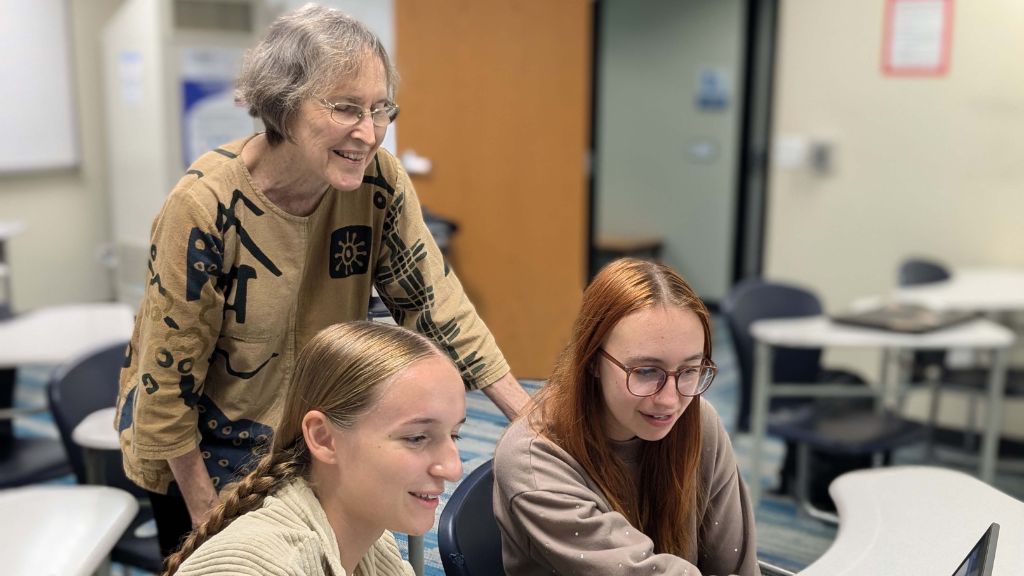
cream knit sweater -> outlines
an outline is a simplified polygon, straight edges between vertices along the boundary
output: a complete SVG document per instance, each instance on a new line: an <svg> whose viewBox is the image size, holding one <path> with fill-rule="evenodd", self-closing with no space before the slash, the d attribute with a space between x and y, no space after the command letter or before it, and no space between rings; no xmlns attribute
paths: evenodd
<svg viewBox="0 0 1024 576"><path fill-rule="evenodd" d="M266 498L263 506L238 518L225 529L201 545L182 565L175 574L182 576L234 575L243 576L349 576L341 566L339 545L323 509L306 482L300 478ZM352 576L414 576L411 566L402 559L393 535L386 531L361 560Z"/></svg>

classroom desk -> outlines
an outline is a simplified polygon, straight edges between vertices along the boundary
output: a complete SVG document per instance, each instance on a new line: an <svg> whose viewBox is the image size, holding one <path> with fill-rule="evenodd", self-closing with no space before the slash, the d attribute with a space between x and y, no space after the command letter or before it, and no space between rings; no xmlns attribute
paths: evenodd
<svg viewBox="0 0 1024 576"><path fill-rule="evenodd" d="M841 475L830 486L829 491L836 504L840 521L835 541L819 559L800 572L798 576L829 576L860 575L887 576L950 576L992 521L1000 525L992 576L1018 576L1024 573L1024 503L966 474L948 469L923 466L907 466L856 471Z"/></svg>
<svg viewBox="0 0 1024 576"><path fill-rule="evenodd" d="M843 396L852 393L849 386L823 384L811 387L772 382L773 347L811 348L843 347L876 348L887 350L942 350L955 348L992 350L994 358L988 381L988 398L989 416L982 442L982 453L979 462L979 478L990 483L994 476L999 439L1008 349L1016 338L1011 330L987 319L979 319L925 334L904 334L837 324L822 315L808 317L762 320L752 323L751 333L755 341L755 357L751 422L752 443L750 480L749 485L752 501L757 507L761 491L760 478L762 459L762 446L767 426L768 404L771 397L819 395ZM891 392L884 380L878 394L885 399Z"/></svg>
<svg viewBox="0 0 1024 576"><path fill-rule="evenodd" d="M84 418L72 431L72 440L79 446L83 448L84 461L86 468L86 476L88 483L102 485L106 483L103 471L103 451L120 451L120 445L118 435L113 426L116 412L116 408L112 406L95 411Z"/></svg>
<svg viewBox="0 0 1024 576"><path fill-rule="evenodd" d="M117 541L135 516L138 506L135 498L125 491L109 487L68 485L38 485L0 491L0 542L4 551L0 558L0 568L6 576L38 576L42 575L89 576L100 567Z"/></svg>
<svg viewBox="0 0 1024 576"><path fill-rule="evenodd" d="M29 364L60 365L95 349L121 341L126 341L130 338L134 322L133 312L127 305L119 303L90 303L48 307L22 314L8 320L0 321L0 368L14 368Z"/></svg>
<svg viewBox="0 0 1024 576"><path fill-rule="evenodd" d="M938 282L899 288L892 297L895 301L918 304L939 310L947 309L975 311L996 314L1024 310L1024 269L1006 268L965 268L954 270L950 279Z"/></svg>

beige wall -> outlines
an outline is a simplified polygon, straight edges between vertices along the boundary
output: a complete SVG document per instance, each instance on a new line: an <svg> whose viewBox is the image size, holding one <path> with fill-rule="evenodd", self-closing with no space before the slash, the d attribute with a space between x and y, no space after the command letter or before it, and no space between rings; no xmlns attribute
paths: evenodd
<svg viewBox="0 0 1024 576"><path fill-rule="evenodd" d="M6 249L13 279L12 294L15 309L21 311L52 304L109 299L112 295L110 272L100 261L100 253L106 246L109 234L103 134L99 31L121 0L72 0L69 5L76 108L81 165L73 170L0 176L0 221L18 220L26 225L25 231L10 240Z"/></svg>
<svg viewBox="0 0 1024 576"><path fill-rule="evenodd" d="M799 282L818 291L828 312L838 311L858 297L886 292L895 286L897 264L908 255L931 255L955 266L982 265L1024 266L1024 82L1024 69L1018 56L1024 53L1024 1L955 2L949 74L935 78L886 77L880 70L885 1L782 0L780 16L774 118L774 137L825 141L833 144L835 167L831 174L818 176L808 169L773 166L768 197L765 273L768 278ZM1017 406L1007 415L1007 429L1024 438L1023 406ZM877 366L868 357L830 353L827 361L853 361L861 367ZM956 419L964 413L951 408L949 418Z"/></svg>
<svg viewBox="0 0 1024 576"><path fill-rule="evenodd" d="M773 168L770 183L765 273L770 277L800 281L817 289L829 310L838 310L857 297L882 292L894 286L898 261L911 254L932 254L954 266L999 264L1024 266L1024 141L1024 69L1018 56L1024 52L1024 1L956 2L950 71L946 76L929 78L886 77L880 70L884 1L784 0L781 5L774 116L775 136L821 139L834 144L836 170L830 175L816 176L808 170Z"/></svg>

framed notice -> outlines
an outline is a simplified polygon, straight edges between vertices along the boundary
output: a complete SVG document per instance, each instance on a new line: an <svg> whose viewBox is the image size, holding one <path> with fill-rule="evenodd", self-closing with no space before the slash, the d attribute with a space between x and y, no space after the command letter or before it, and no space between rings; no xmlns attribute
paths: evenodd
<svg viewBox="0 0 1024 576"><path fill-rule="evenodd" d="M882 64L883 72L888 75L931 76L945 75L949 67L950 49L952 34L953 0L886 0Z"/></svg>

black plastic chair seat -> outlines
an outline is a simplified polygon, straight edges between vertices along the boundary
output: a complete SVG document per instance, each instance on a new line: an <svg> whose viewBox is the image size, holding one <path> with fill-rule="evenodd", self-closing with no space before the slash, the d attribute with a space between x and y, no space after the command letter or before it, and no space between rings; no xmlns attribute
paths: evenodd
<svg viewBox="0 0 1024 576"><path fill-rule="evenodd" d="M10 450L0 462L0 488L9 488L49 481L72 473L72 469L67 459L63 445L59 440L44 438L30 438L16 437Z"/></svg>
<svg viewBox="0 0 1024 576"><path fill-rule="evenodd" d="M768 424L768 433L792 441L805 444L815 450L852 455L867 455L885 451L922 441L927 435L926 427L887 412L861 411L844 414L823 414L810 405L796 410L779 412L772 415Z"/></svg>
<svg viewBox="0 0 1024 576"><path fill-rule="evenodd" d="M944 390L949 389L968 389L974 392L987 391L990 372L989 368L967 368L963 369L948 369L940 379L940 388ZM1024 396L1024 370L1018 369L1011 369L1006 372L1005 396Z"/></svg>

